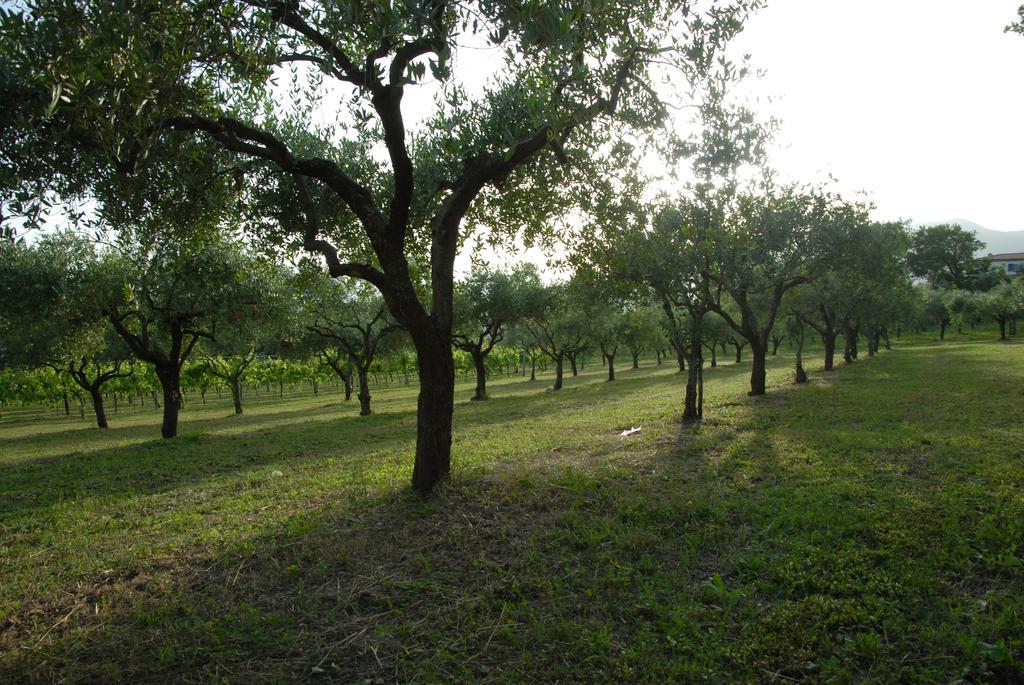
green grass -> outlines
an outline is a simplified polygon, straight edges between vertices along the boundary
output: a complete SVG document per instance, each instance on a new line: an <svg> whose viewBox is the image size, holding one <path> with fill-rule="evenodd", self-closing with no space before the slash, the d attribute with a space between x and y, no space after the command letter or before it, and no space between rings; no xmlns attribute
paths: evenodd
<svg viewBox="0 0 1024 685"><path fill-rule="evenodd" d="M604 384L601 368L590 367L558 394L544 393L545 381L494 380L489 402L470 403L471 385L458 386L453 481L425 503L408 494L416 400L412 388L378 389L371 418L333 395L254 404L243 417L231 417L226 402L188 406L177 441L157 440L159 416L148 411L114 416L108 432L60 416L38 422L0 421L0 682L597 682L1020 682L1024 677L1024 345L991 342L991 332L937 343L924 337L826 375L813 360L809 385L792 386L789 357L772 361L767 398L746 398L748 363L707 370L707 420L697 428L680 430L682 382L669 366L617 369L619 381ZM620 440L619 430L638 425L640 434Z"/></svg>

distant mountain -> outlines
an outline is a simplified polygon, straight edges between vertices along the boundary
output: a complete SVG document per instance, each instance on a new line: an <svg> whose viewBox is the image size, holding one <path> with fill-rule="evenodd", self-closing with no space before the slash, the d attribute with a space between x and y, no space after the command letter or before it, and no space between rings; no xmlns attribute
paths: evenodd
<svg viewBox="0 0 1024 685"><path fill-rule="evenodd" d="M978 239L985 243L985 248L977 253L977 256L1011 252L1024 252L1024 230L1012 231L1000 231L989 229L969 220L961 218L957 218L944 221L916 223L914 228L943 224L958 224L965 229L974 231Z"/></svg>

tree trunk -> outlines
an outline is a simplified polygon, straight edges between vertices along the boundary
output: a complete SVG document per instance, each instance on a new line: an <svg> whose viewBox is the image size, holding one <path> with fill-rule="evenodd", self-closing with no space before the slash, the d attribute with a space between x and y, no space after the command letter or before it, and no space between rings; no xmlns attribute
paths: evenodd
<svg viewBox="0 0 1024 685"><path fill-rule="evenodd" d="M824 346L824 371L832 371L834 367L835 345L838 332L828 329L822 337Z"/></svg>
<svg viewBox="0 0 1024 685"><path fill-rule="evenodd" d="M416 453L412 481L414 489L422 495L429 494L437 484L449 476L451 459L452 425L454 402L455 371L450 340L431 330L417 332L413 339L416 346L420 387L418 399Z"/></svg>
<svg viewBox="0 0 1024 685"><path fill-rule="evenodd" d="M353 389L351 380L351 376L343 377L343 385L344 389L345 401L350 401L352 395Z"/></svg>
<svg viewBox="0 0 1024 685"><path fill-rule="evenodd" d="M796 359L795 382L799 384L807 382L808 377L802 363L802 354L799 349L796 354Z"/></svg>
<svg viewBox="0 0 1024 685"><path fill-rule="evenodd" d="M578 371L576 361L576 352L566 354L570 362L571 372L574 377L578 375Z"/></svg>
<svg viewBox="0 0 1024 685"><path fill-rule="evenodd" d="M685 391L683 421L688 422L699 421L702 417L702 401L703 397L702 380L702 360L701 349L702 345L698 337L692 344L690 349L689 370Z"/></svg>
<svg viewBox="0 0 1024 685"><path fill-rule="evenodd" d="M486 388L486 375L485 356L479 351L472 351L471 354L472 355L476 371L476 387L474 396L470 399L478 401L487 399Z"/></svg>
<svg viewBox="0 0 1024 685"><path fill-rule="evenodd" d="M561 389L563 385L563 356L561 354L555 359L556 363L556 378L552 390L556 391Z"/></svg>
<svg viewBox="0 0 1024 685"><path fill-rule="evenodd" d="M708 347L711 353L711 357L710 368L717 368L717 345L713 343L713 344Z"/></svg>
<svg viewBox="0 0 1024 685"><path fill-rule="evenodd" d="M751 389L749 395L754 396L764 395L766 392L766 353L767 343L759 340L750 342L752 359L752 369L750 379L750 383Z"/></svg>
<svg viewBox="0 0 1024 685"><path fill-rule="evenodd" d="M1000 340L1006 340L1006 323L1007 323L1005 318L999 318L998 321L1000 332Z"/></svg>
<svg viewBox="0 0 1024 685"><path fill-rule="evenodd" d="M604 354L604 359L606 360L608 372L608 381L615 381L614 359L614 355Z"/></svg>
<svg viewBox="0 0 1024 685"><path fill-rule="evenodd" d="M360 416L366 416L371 414L371 410L370 406L371 396L369 391L368 376L368 368L360 366L358 369L359 385L358 397L360 404ZM454 385L454 377L453 382Z"/></svg>
<svg viewBox="0 0 1024 685"><path fill-rule="evenodd" d="M795 354L796 358L795 365L795 382L799 384L807 382L808 378L802 363L802 352L804 344L804 333L802 330L797 334L793 335L791 338L795 343Z"/></svg>
<svg viewBox="0 0 1024 685"><path fill-rule="evenodd" d="M530 377L529 379L531 382L536 380L536 357L531 357L530 362L531 362L530 371Z"/></svg>
<svg viewBox="0 0 1024 685"><path fill-rule="evenodd" d="M858 343L859 333L856 328L848 328L845 338L846 338L846 347L849 358L847 361L853 360L857 360L858 356Z"/></svg>
<svg viewBox="0 0 1024 685"><path fill-rule="evenodd" d="M180 377L180 371L177 364L173 363L168 366L156 368L156 373L163 389L163 418L161 432L163 438L168 439L176 436L178 428L178 417L181 404Z"/></svg>
<svg viewBox="0 0 1024 685"><path fill-rule="evenodd" d="M103 396L99 388L97 387L89 390L91 397L97 422L98 428L103 429L109 428L105 413Z"/></svg>
<svg viewBox="0 0 1024 685"><path fill-rule="evenodd" d="M940 322L940 340L944 340L945 331L948 324L945 322Z"/></svg>
<svg viewBox="0 0 1024 685"><path fill-rule="evenodd" d="M66 417L70 415L70 405L69 398L66 388L63 392L63 403Z"/></svg>
<svg viewBox="0 0 1024 685"><path fill-rule="evenodd" d="M632 362L632 369L639 369L639 363L638 363L640 351L638 350L631 350Z"/></svg>
<svg viewBox="0 0 1024 685"><path fill-rule="evenodd" d="M743 347L734 343L735 351L735 363L739 365L742 361L742 351Z"/></svg>
<svg viewBox="0 0 1024 685"><path fill-rule="evenodd" d="M242 415L243 413L241 398L241 390L240 379L237 377L232 377L229 381L234 407L235 415Z"/></svg>

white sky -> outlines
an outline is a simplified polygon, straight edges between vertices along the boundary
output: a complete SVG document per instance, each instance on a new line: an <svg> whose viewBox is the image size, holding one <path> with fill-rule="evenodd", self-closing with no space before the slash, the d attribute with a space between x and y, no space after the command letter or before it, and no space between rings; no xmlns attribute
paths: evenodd
<svg viewBox="0 0 1024 685"><path fill-rule="evenodd" d="M781 118L780 148L772 152L773 165L784 175L800 181L822 180L831 172L845 191L865 190L878 207L875 218L937 221L963 217L995 230L1024 230L1024 36L1004 33L1003 28L1014 19L1021 0L774 0L751 19L735 45L740 51L751 53L753 64L768 73L747 88L761 97L773 96L772 103L762 101L761 110Z"/></svg>

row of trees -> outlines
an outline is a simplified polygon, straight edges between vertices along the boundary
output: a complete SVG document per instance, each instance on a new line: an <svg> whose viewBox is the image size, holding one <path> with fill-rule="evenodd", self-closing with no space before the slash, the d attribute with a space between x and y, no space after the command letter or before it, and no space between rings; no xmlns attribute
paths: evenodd
<svg viewBox="0 0 1024 685"><path fill-rule="evenodd" d="M254 351L301 342L272 332L278 306L325 342L320 353L359 378L400 327L414 348L420 387L413 486L425 494L449 474L456 348L483 359L517 323L556 365L573 364L584 337L596 342L608 363L626 335L576 331L570 318L622 332L619 312L658 305L678 357L689 370L684 415L699 418L704 325L718 316L752 353L751 393L763 393L765 352L782 316L792 308L795 327L819 327L826 342L845 332L848 346L862 334L875 342L892 320L881 314L890 292L904 291L900 227L864 221L864 210L819 191L737 181L741 167L759 164L766 130L746 111L726 105L729 85L747 72L725 50L761 0L711 1L575 0L559 3L503 0L341 3L324 0L184 0L112 3L102 0L29 0L0 10L0 229L7 237L46 220L48 207L60 206L80 230L101 231L116 248L96 250L72 239L41 247L63 253L63 260L10 251L9 261L28 264L3 284L6 293L31 293L11 305L3 355L49 355L48 340L93 341L116 334L116 345L153 367L164 393L164 436L175 435L184 361L207 346L226 382L239 379ZM473 311L483 282L466 286L470 299L461 305L453 267L456 255L472 232L494 244L567 242L578 278L566 286L525 289L530 298L511 297L511 310ZM618 173L648 152L660 155L671 168L689 162L699 180L672 196L650 201L650 182ZM292 262L307 260L297 299L276 297L281 269L249 250ZM673 135L671 113L695 104L702 133L692 140ZM69 344L61 360L100 359L90 384L117 362ZM494 75L470 76L482 48L500 62ZM427 88L426 108L407 117L405 94ZM27 329L11 324L39 305L37 322ZM585 307L570 307L581 292L596 295ZM75 335L49 335L50 326L73 329ZM459 327L463 310L477 325ZM326 279L358 279L366 288ZM476 395L486 397L483 373ZM859 245L848 254L836 245Z"/></svg>
<svg viewBox="0 0 1024 685"><path fill-rule="evenodd" d="M936 324L942 335L950 319L972 327L987 315L1012 335L1024 306L1024 280L1001 282L984 292L912 287L908 267L919 257L904 225L872 223L862 209L829 196L808 196L801 199L803 211L815 212L802 227L795 219L793 197L787 198L785 222L772 223L769 209L762 208L760 233L744 226L743 255L725 245L719 232L700 236L698 222L686 219L680 206L656 206L649 228L638 222L602 240L571 280L546 285L531 264L504 271L479 266L455 287L453 336L457 366L476 376L475 400L487 399L487 378L497 367L534 373L538 359L547 359L554 369L554 390L561 389L566 362L574 375L584 353L599 355L612 382L617 358L627 351L635 369L641 354L673 351L680 373L689 369L684 415L688 421L703 416L702 364L732 346L737 362L746 348L752 356L751 395L764 392L765 360L788 337L797 356L796 380L805 380L801 357L808 332L821 340L826 371L834 368L837 340L842 337L846 362L856 358L861 337L872 355L889 341L890 330ZM165 438L176 434L183 383L202 392L218 384L230 389L236 413L242 413L242 384L310 383L314 394L327 375L340 381L348 400L357 388L361 415L371 414L370 372L401 375L406 383L419 369L408 338L374 290L327 277L315 269L288 269L253 255L245 245L205 240L147 251L99 250L91 241L63 232L37 242L6 244L0 260L0 350L7 365L52 368L91 398L99 427L106 427L104 389L130 397L158 389L162 394ZM45 392L33 381L11 386L3 399L66 399L67 382ZM743 272L744 278L728 279L722 275Z"/></svg>

